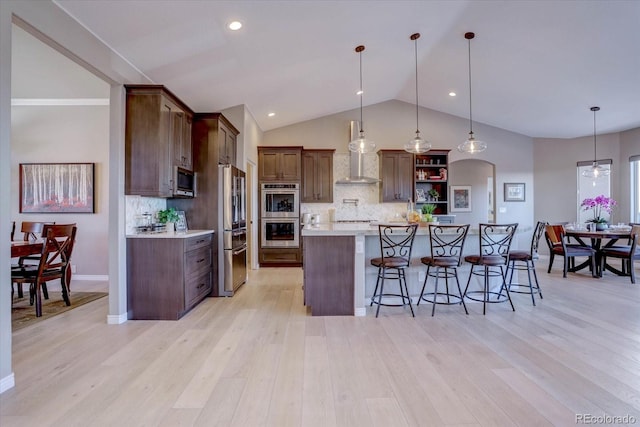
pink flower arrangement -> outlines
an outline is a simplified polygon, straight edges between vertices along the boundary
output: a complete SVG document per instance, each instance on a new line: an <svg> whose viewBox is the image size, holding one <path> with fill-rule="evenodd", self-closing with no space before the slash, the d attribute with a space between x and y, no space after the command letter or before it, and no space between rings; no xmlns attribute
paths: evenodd
<svg viewBox="0 0 640 427"><path fill-rule="evenodd" d="M608 221L601 216L603 211L604 211L610 214L613 207L617 204L615 200L611 198L607 197L603 195L600 195L594 198L587 198L582 201L581 206L585 212L586 211L592 209L594 214L594 218L588 221L594 223L605 223Z"/></svg>

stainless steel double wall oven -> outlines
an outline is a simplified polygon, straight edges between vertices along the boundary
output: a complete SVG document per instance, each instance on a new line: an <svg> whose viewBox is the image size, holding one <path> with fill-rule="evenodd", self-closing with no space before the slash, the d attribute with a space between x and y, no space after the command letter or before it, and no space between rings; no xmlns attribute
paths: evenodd
<svg viewBox="0 0 640 427"><path fill-rule="evenodd" d="M299 213L300 202L299 198L300 186L298 183L261 183L261 247L266 248L295 248L299 247L300 226L299 221L300 214Z"/></svg>

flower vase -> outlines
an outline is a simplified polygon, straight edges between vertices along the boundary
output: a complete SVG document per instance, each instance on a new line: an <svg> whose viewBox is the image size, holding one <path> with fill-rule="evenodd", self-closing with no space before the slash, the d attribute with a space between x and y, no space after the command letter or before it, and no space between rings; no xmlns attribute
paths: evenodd
<svg viewBox="0 0 640 427"><path fill-rule="evenodd" d="M608 229L608 224L606 223L596 223L596 231L603 231L607 229Z"/></svg>

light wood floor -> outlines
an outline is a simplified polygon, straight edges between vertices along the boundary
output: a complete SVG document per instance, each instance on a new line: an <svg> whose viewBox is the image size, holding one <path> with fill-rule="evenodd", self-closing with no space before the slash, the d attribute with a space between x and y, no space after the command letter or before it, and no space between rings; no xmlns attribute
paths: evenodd
<svg viewBox="0 0 640 427"><path fill-rule="evenodd" d="M13 360L17 386L0 396L0 424L4 426L360 426L535 426L576 424L576 414L631 416L640 424L640 286L608 273L604 279L593 279L585 273L563 279L557 269L550 276L544 269L547 260L541 260L539 272L544 298L533 308L528 295L514 295L515 313L505 304L490 305L486 316L482 316L480 304L469 304L470 314L466 317L460 307L438 307L432 319L429 304L418 308L414 319L402 308L382 307L381 317L310 317L302 304L301 269L265 269L250 272L250 281L232 298L209 298L180 321L132 321L122 325L106 325L107 303L106 297L13 334Z"/></svg>

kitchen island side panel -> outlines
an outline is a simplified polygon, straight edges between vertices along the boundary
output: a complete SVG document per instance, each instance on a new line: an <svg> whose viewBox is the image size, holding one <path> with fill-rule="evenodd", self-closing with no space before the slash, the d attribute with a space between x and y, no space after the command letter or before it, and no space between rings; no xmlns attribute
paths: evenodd
<svg viewBox="0 0 640 427"><path fill-rule="evenodd" d="M303 247L304 253L303 260L305 304L310 307L312 316L343 315L354 315L354 270L355 236L305 236Z"/></svg>

